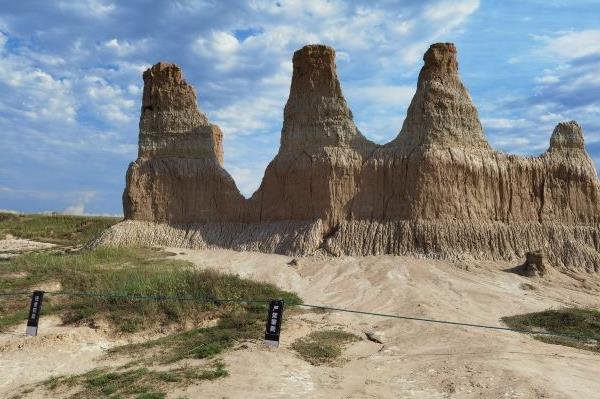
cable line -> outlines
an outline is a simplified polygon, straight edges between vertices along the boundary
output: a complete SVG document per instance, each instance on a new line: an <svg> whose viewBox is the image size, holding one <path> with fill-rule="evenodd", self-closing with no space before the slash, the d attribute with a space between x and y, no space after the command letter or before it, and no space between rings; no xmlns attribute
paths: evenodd
<svg viewBox="0 0 600 399"><path fill-rule="evenodd" d="M555 336L574 339L584 339L600 341L600 337L593 336L558 333L543 331L536 332L532 331L522 330L506 327L453 321L401 315L372 312L320 305L308 304L289 304L286 306L293 306L324 310L398 319L466 327L515 332L533 335ZM46 291L45 295L67 296L135 300L146 301L191 301L201 303L226 303L251 304L267 304L269 300L222 299L203 296L176 296L154 295L142 295L122 293L82 292L56 291ZM13 296L30 295L30 292L2 292L0 296Z"/></svg>

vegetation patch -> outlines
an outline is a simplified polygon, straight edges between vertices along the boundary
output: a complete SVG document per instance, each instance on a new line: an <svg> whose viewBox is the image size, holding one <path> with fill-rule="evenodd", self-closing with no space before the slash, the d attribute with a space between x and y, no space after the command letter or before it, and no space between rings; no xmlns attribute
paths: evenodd
<svg viewBox="0 0 600 399"><path fill-rule="evenodd" d="M299 298L294 294L282 291L270 284L260 283L208 270L200 271L194 269L191 263L171 258L159 250L136 248L99 248L66 254L46 253L33 253L20 256L3 263L0 272L1 292L30 291L34 286L51 281L59 283L65 295L48 294L44 299L43 314L59 314L66 324L94 324L94 320L100 318L108 320L117 331L129 333L157 325L181 324L186 321L199 322L207 319L220 318L223 325L234 323L246 313L254 315L248 317L251 322L259 315L264 319L266 312L263 302L256 306L221 303L217 299L237 301L255 300L264 301L274 298L282 298L288 303L299 303ZM26 296L14 297L0 296L0 329L25 320L29 301ZM23 271L25 276L14 277Z"/></svg>
<svg viewBox="0 0 600 399"><path fill-rule="evenodd" d="M166 398L168 392L178 387L184 387L193 383L205 380L214 380L228 375L225 365L219 361L215 361L206 366L198 367L186 367L176 368L165 371L156 371L144 367L118 371L113 371L106 369L98 369L79 375L55 377L47 380L40 385L47 390L55 393L61 389L68 392L75 391L69 398L125 398L148 399L161 399Z"/></svg>
<svg viewBox="0 0 600 399"><path fill-rule="evenodd" d="M70 395L74 398L102 397L147 399L162 398L174 388L202 380L210 380L226 376L227 372L222 362L215 360L206 367L180 367L177 361L193 358L209 359L214 357L239 341L260 338L264 330L268 300L278 298L290 305L302 302L295 294L280 290L275 286L209 270L199 271L189 262L174 259L171 254L158 249L101 247L73 252L44 251L27 253L0 263L0 293L24 293L20 295L0 295L0 331L26 320L32 289L52 283L59 292L46 292L41 316L58 315L65 324L96 326L100 320L107 321L116 333L125 335L155 327L168 326L176 330L173 334L135 345L127 345L111 349L110 355L131 357L129 363L116 369L95 370L81 375L55 377L45 382L42 388L52 391L50 397ZM66 216L24 215L0 214L0 233L71 245L84 243L104 228L117 221L105 218L82 218ZM155 364L169 364L173 368L167 371L152 370ZM25 394L35 387L30 386L20 393ZM198 327L215 320L210 327Z"/></svg>
<svg viewBox="0 0 600 399"><path fill-rule="evenodd" d="M342 352L346 345L352 342L359 341L359 337L351 333L340 330L325 330L311 333L307 336L299 339L294 342L291 347L294 350L305 360L313 365L330 364L334 362L341 356Z"/></svg>
<svg viewBox="0 0 600 399"><path fill-rule="evenodd" d="M6 234L10 234L20 238L24 238L61 245L69 245L73 246L85 244L104 230L123 219L115 217L101 217L75 216L56 214L22 214L4 213L0 212L0 238L3 238Z"/></svg>
<svg viewBox="0 0 600 399"><path fill-rule="evenodd" d="M573 347L592 351L596 352L600 352L600 311L591 309L570 308L551 310L512 316L501 318L510 328L533 333L535 338L543 342ZM540 333L551 333L560 335L545 335Z"/></svg>
<svg viewBox="0 0 600 399"><path fill-rule="evenodd" d="M157 339L135 344L126 345L110 349L111 354L134 356L147 364L167 364L188 358L195 358L199 359L210 358L233 346L237 342L252 339L260 339L264 331L266 312L266 306L253 306L229 305L221 315L216 325L212 327L191 329Z"/></svg>

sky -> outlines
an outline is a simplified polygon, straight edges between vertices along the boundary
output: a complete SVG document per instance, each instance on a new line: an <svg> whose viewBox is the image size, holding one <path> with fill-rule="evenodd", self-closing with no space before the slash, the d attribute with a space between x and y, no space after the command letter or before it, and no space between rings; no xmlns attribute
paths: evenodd
<svg viewBox="0 0 600 399"><path fill-rule="evenodd" d="M292 52L309 43L323 43L336 48L338 73L346 99L364 136L383 145L398 134L413 94L424 51L434 42L454 42L458 48L459 72L474 101L489 141L496 149L510 153L538 155L546 151L553 128L559 121L576 120L583 126L587 149L599 169L600 157L600 1L550 0L511 1L443 0L370 1L280 0L115 1L111 0L0 1L0 209L34 212L54 211L75 214L122 214L121 198L128 164L136 158L143 71L160 60L180 64L187 81L195 87L201 111L224 132L225 166L247 198L257 189L266 166L278 150L284 107L290 89Z"/></svg>

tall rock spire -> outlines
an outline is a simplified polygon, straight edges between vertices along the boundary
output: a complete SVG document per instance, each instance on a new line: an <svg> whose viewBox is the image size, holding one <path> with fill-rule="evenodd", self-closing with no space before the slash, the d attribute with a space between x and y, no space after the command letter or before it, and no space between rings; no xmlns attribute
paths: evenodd
<svg viewBox="0 0 600 399"><path fill-rule="evenodd" d="M205 115L199 111L194 90L183 78L180 68L174 64L159 62L143 73L144 86L139 129L139 142L138 159L130 164L126 177L126 186L123 197L124 218L140 220L165 222L177 224L182 223L238 219L243 212L243 199L230 175L223 168L222 132L217 126L209 123Z"/></svg>
<svg viewBox="0 0 600 399"><path fill-rule="evenodd" d="M489 149L490 147L485 138L478 114L470 96L462 82L458 73L458 65L456 57L456 49L453 43L438 43L430 46L423 58L425 63L420 72L416 92L408 109L407 116L395 143L408 147L436 145L447 147L468 147Z"/></svg>
<svg viewBox="0 0 600 399"><path fill-rule="evenodd" d="M549 152L553 152L573 150L580 150L585 151L584 141L582 129L576 121L571 121L567 122L561 122L555 127L550 140Z"/></svg>
<svg viewBox="0 0 600 399"><path fill-rule="evenodd" d="M352 114L343 96L336 70L334 49L324 45L308 45L293 53L293 74L288 102L285 107L280 149L275 159L269 164L260 187L251 199L257 220L309 220L322 219L333 225L346 216L348 205L358 186L357 180L363 160L376 146L361 134L352 120Z"/></svg>
<svg viewBox="0 0 600 399"><path fill-rule="evenodd" d="M139 126L140 130L139 139L139 157L173 157L200 158L215 155L219 163L223 164L222 134L218 126L209 123L205 115L200 112L196 103L196 96L193 88L183 78L180 68L175 64L160 62L145 71L143 75L144 85L141 114Z"/></svg>
<svg viewBox="0 0 600 399"><path fill-rule="evenodd" d="M293 56L293 73L289 97L284 112L284 121L281 140L281 151L288 151L305 150L309 148L321 148L330 146L347 147L355 145L364 146L370 143L357 129L352 119L352 114L342 93L341 86L337 75L335 61L335 51L330 47L323 45L307 45L295 52Z"/></svg>

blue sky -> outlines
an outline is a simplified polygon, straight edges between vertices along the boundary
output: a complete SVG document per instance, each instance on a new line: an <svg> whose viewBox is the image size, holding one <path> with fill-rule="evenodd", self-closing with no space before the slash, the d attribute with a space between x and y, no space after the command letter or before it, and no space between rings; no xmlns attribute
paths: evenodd
<svg viewBox="0 0 600 399"><path fill-rule="evenodd" d="M196 88L200 109L224 131L225 165L246 197L257 188L265 168L278 149L284 104L288 96L293 51L309 43L325 43L335 48L342 87L362 134L382 144L397 136L414 90L424 51L433 42L455 42L458 48L460 73L479 110L488 140L499 150L521 154L540 154L547 148L551 132L558 121L575 119L583 126L588 150L598 168L600 161L600 1L494 1L460 0L412 1L226 1L212 0L188 1L90 0L22 1L0 0L0 137L3 143L0 159L0 208L30 212L47 211L100 214L120 214L124 176L128 163L136 158L142 70L161 60L179 63L188 81Z"/></svg>

